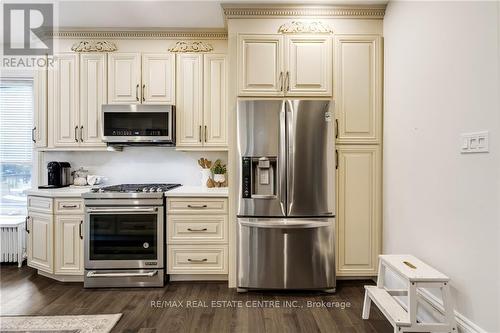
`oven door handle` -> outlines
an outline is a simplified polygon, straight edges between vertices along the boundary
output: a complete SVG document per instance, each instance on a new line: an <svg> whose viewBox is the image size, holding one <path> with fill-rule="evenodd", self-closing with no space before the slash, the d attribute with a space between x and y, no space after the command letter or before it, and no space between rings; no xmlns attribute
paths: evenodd
<svg viewBox="0 0 500 333"><path fill-rule="evenodd" d="M157 212L158 208L154 207L156 208L87 208L88 213L124 213L131 212L135 213L140 212L138 213L149 212Z"/></svg>
<svg viewBox="0 0 500 333"><path fill-rule="evenodd" d="M99 273L95 271L90 271L87 273L87 277L91 278L98 277L152 277L158 273L158 271L140 272L126 272L106 273Z"/></svg>

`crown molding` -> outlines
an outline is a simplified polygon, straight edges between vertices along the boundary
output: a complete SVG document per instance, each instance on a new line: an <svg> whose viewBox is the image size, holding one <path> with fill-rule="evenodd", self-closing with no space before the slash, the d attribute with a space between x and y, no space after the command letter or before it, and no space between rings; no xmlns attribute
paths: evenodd
<svg viewBox="0 0 500 333"><path fill-rule="evenodd" d="M330 34L333 33L333 29L329 25L324 23L320 21L314 21L310 22L304 21L292 21L289 23L281 25L278 30L278 33L286 34L293 33L326 33Z"/></svg>
<svg viewBox="0 0 500 333"><path fill-rule="evenodd" d="M384 19L386 5L356 6L322 6L280 5L267 5L229 4L221 4L226 19L250 18L297 17L311 17L334 18L357 18Z"/></svg>
<svg viewBox="0 0 500 333"><path fill-rule="evenodd" d="M201 52L209 52L213 51L213 46L205 42L201 41L178 41L174 46L168 49L168 51L173 52L181 53L196 52L196 53Z"/></svg>
<svg viewBox="0 0 500 333"><path fill-rule="evenodd" d="M89 41L83 41L77 42L72 45L71 50L75 52L112 52L117 51L117 47L115 43L103 40L91 40Z"/></svg>
<svg viewBox="0 0 500 333"><path fill-rule="evenodd" d="M218 40L227 40L227 31L220 29L215 30L211 29L206 30L200 29L178 29L174 30L166 29L153 29L143 30L139 29L135 30L102 28L91 29L69 28L60 28L48 33L48 36L63 39L76 39L80 38L85 39L195 39Z"/></svg>

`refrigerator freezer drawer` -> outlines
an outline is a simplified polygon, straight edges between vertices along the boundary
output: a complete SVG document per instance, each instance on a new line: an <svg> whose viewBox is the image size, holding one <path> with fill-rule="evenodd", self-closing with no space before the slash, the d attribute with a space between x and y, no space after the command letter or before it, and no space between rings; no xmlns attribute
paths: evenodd
<svg viewBox="0 0 500 333"><path fill-rule="evenodd" d="M334 245L335 219L328 219L238 219L239 238L238 247L238 287L246 289L334 289L336 285L335 274Z"/></svg>

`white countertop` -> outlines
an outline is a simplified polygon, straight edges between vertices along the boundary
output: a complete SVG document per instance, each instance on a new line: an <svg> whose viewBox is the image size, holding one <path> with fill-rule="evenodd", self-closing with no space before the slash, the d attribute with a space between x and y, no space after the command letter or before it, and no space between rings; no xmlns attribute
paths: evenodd
<svg viewBox="0 0 500 333"><path fill-rule="evenodd" d="M88 192L93 186L76 186L72 185L68 187L59 188L55 189L42 189L34 188L27 191L27 195L47 197L81 197L82 194Z"/></svg>
<svg viewBox="0 0 500 333"><path fill-rule="evenodd" d="M228 187L222 188L207 188L199 186L182 186L171 190L164 194L168 197L228 197Z"/></svg>

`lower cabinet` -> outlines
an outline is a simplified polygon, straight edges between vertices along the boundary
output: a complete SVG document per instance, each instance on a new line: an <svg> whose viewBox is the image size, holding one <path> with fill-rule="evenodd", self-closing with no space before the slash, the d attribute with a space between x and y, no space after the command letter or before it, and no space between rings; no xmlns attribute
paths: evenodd
<svg viewBox="0 0 500 333"><path fill-rule="evenodd" d="M53 237L53 218L52 214L48 214L29 211L28 224L26 231L28 234L27 244L28 262L28 266L29 266L48 273L52 273L54 266L53 254L54 250Z"/></svg>
<svg viewBox="0 0 500 333"><path fill-rule="evenodd" d="M55 218L54 228L55 234L55 247L54 256L55 262L54 273L56 274L73 275L83 275L83 222L84 216L58 215Z"/></svg>
<svg viewBox="0 0 500 333"><path fill-rule="evenodd" d="M83 250L83 226L84 216L82 213L83 201L79 198L49 198L30 196L28 198L27 242L28 244L28 266L32 267L40 271L54 275L56 279L59 275L64 281L64 276L83 276L84 271L83 266L84 257Z"/></svg>
<svg viewBox="0 0 500 333"><path fill-rule="evenodd" d="M381 201L382 192L381 187L381 151L378 145L347 145L345 146L337 146L338 161L337 180L337 221L336 263L338 276L377 276L377 268L378 256L381 252Z"/></svg>
<svg viewBox="0 0 500 333"><path fill-rule="evenodd" d="M167 273L173 275L177 274L196 275L228 275L228 223L227 198L176 197L167 199Z"/></svg>

